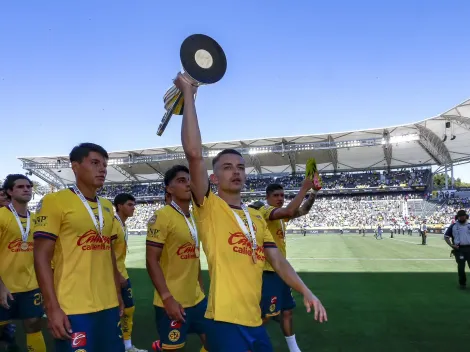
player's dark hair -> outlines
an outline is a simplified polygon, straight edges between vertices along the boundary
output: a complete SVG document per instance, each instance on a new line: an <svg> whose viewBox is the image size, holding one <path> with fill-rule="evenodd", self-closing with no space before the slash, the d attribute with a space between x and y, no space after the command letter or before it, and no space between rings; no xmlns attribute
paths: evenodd
<svg viewBox="0 0 470 352"><path fill-rule="evenodd" d="M77 162L81 163L82 162L84 158L88 157L91 152L95 152L101 155L101 156L106 159L110 159L107 152L104 148L99 145L92 143L82 143L73 148L69 155L70 162Z"/></svg>
<svg viewBox="0 0 470 352"><path fill-rule="evenodd" d="M180 172L184 172L189 174L189 170L186 166L182 165L175 165L165 172L164 177L164 184L166 188L170 183L177 175Z"/></svg>
<svg viewBox="0 0 470 352"><path fill-rule="evenodd" d="M116 211L118 211L118 205L124 205L127 201L131 201L135 202L136 201L135 197L130 194L126 193L120 193L114 198L114 202L113 203L115 207Z"/></svg>
<svg viewBox="0 0 470 352"><path fill-rule="evenodd" d="M19 180L23 179L28 181L29 182L31 186L33 186L33 182L26 176L22 174L9 174L5 179L2 187L1 190L4 191L6 197L10 200L11 200L11 198L7 191L8 190L13 190L16 181Z"/></svg>
<svg viewBox="0 0 470 352"><path fill-rule="evenodd" d="M274 191L283 190L284 190L284 188L281 184L273 183L274 184L269 184L266 188L266 194L267 196L271 195Z"/></svg>
<svg viewBox="0 0 470 352"><path fill-rule="evenodd" d="M237 155L243 158L242 154L236 150L234 149L224 149L215 156L212 161L212 167L214 168L215 166L223 155L232 154Z"/></svg>

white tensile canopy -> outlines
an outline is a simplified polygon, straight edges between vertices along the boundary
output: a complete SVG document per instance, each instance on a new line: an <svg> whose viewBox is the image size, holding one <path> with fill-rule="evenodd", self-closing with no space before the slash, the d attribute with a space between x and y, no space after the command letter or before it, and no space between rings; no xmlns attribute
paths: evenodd
<svg viewBox="0 0 470 352"><path fill-rule="evenodd" d="M222 149L231 148L239 150L245 157L248 174L268 174L304 172L306 161L312 157L316 158L319 169L324 172L348 172L368 170L379 170L437 165L442 166L470 162L470 99L439 115L419 122L398 126L346 132L285 137L276 137L234 141L207 143L203 145L207 166L210 171L212 158ZM160 181L164 172L173 165L186 163L181 145L180 146L111 152L107 179L108 183ZM19 157L23 164L23 168L50 184L60 188L72 183L74 178L67 156L48 156L46 157Z"/></svg>

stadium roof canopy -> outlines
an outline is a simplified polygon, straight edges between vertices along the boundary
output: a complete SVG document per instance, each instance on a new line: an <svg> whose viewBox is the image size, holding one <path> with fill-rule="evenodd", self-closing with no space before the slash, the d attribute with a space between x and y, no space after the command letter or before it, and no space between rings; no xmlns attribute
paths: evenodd
<svg viewBox="0 0 470 352"><path fill-rule="evenodd" d="M437 165L442 166L470 162L470 99L439 115L419 122L396 126L357 131L287 137L275 137L223 142L205 143L203 147L208 169L211 170L211 159L223 148L233 148L238 150L245 156L248 174L267 174L293 172L304 172L306 162L308 158L315 157L319 167L324 172L349 172L367 170L378 170ZM164 172L173 165L186 163L181 145L180 146L123 151L110 153L107 181L111 183L130 182L141 182L161 180ZM47 157L23 157L19 158L23 163L23 168L50 184L60 188L72 183L74 178L67 156L51 156Z"/></svg>

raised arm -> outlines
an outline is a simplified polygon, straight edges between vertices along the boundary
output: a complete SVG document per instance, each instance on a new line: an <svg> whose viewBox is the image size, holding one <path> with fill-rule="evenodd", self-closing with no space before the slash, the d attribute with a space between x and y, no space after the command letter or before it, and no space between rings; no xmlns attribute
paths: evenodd
<svg viewBox="0 0 470 352"><path fill-rule="evenodd" d="M189 164L190 175L191 179L191 189L194 197L197 204L202 204L209 189L209 182L207 169L202 154L202 146L201 135L199 127L195 104L195 100L194 96L198 88L193 86L179 73L175 82L176 87L182 92L184 100L184 105L182 126L181 133L182 146Z"/></svg>
<svg viewBox="0 0 470 352"><path fill-rule="evenodd" d="M291 218L297 218L308 214L310 211L315 201L316 197L317 191L313 190L312 191L307 199L302 205L301 207L297 209L293 217Z"/></svg>
<svg viewBox="0 0 470 352"><path fill-rule="evenodd" d="M270 215L270 220L289 219L297 217L302 215L298 215L300 210L299 208L307 193L309 189L313 188L313 181L309 179L305 179L303 182L301 187L298 193L290 203L286 207L282 208L275 209ZM310 206L309 211L313 203L313 201ZM309 212L307 211L305 214Z"/></svg>

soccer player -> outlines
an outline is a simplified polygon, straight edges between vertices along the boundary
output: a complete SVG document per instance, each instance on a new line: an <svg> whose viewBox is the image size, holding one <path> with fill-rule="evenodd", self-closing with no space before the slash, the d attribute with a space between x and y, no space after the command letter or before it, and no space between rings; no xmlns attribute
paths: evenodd
<svg viewBox="0 0 470 352"><path fill-rule="evenodd" d="M300 206L308 191L314 187L313 181L309 179L305 179L296 197L291 201L287 207L283 207L285 198L283 185L277 184L271 184L266 187L266 195L267 205L259 209L265 220L277 246L284 258L286 258L286 243L285 239L286 231L286 225L289 220L308 214L314 203L316 195L319 189L313 189L308 198L300 208ZM296 305L290 288L279 276L268 262L264 266L262 291L261 308L263 318L266 322L272 317L280 315L280 324L290 352L300 352L293 329L293 310Z"/></svg>
<svg viewBox="0 0 470 352"><path fill-rule="evenodd" d="M116 259L116 262L119 273L119 279L124 306L124 312L121 318L121 325L125 348L127 352L146 352L146 350L139 349L132 345L131 339L133 326L133 318L135 310L135 306L132 288L125 264L126 256L128 248L128 231L126 225L126 220L134 215L136 200L131 194L123 193L119 193L115 198L113 203L116 211L115 218L118 226L115 226L114 239L112 243Z"/></svg>
<svg viewBox="0 0 470 352"><path fill-rule="evenodd" d="M116 260L111 244L115 222L113 206L109 200L97 196L97 190L103 186L107 172L108 153L100 146L90 143L83 143L73 148L69 156L76 183L73 187L46 195L38 205L36 213L34 259L36 273L43 296L50 330L54 338L57 352L81 351L125 352L120 324L123 306ZM51 267L51 259L54 259L54 272Z"/></svg>
<svg viewBox="0 0 470 352"><path fill-rule="evenodd" d="M3 187L10 203L0 209L0 322L7 322L11 320L22 320L26 334L27 350L31 352L45 352L46 348L41 328L41 319L44 313L42 297L34 271L33 254L32 215L28 210L27 206L32 197L32 182L25 175L13 174L6 177Z"/></svg>
<svg viewBox="0 0 470 352"><path fill-rule="evenodd" d="M20 349L16 345L15 338L15 334L16 326L8 321L0 322L0 346L5 345L7 350ZM0 188L0 208L8 205L9 201L7 196L3 188Z"/></svg>
<svg viewBox="0 0 470 352"><path fill-rule="evenodd" d="M2 188L0 188L0 208L1 208L8 205L9 204L9 200L7 195L4 189Z"/></svg>
<svg viewBox="0 0 470 352"><path fill-rule="evenodd" d="M203 292L199 258L200 250L198 232L193 215L190 211L191 194L189 172L188 167L181 165L175 165L165 173L164 180L166 190L171 197L171 202L155 212L148 225L146 260L148 271L155 288L154 300L157 328L160 339L154 345L156 350L171 351L184 349L188 333L196 333L200 335L201 341L205 343L205 333L207 321L204 316L207 305L207 300Z"/></svg>
<svg viewBox="0 0 470 352"><path fill-rule="evenodd" d="M249 350L260 352L269 352L273 351L268 335L262 323L260 306L263 268L266 258L274 269L285 282L304 296L304 304L309 312L313 305L315 312L315 318L322 322L326 320L326 312L321 303L305 285L277 248L264 220L259 211L245 206L241 201L241 192L246 179L244 158L235 150L228 149L221 151L212 161L214 173L210 179L217 187L218 195L212 193L208 178L208 172L202 152L201 136L196 113L194 96L197 88L192 85L179 73L175 83L183 94L185 100L182 127L182 144L189 166L196 221L208 263L211 282L206 315L209 320L207 335L209 351L242 352Z"/></svg>

